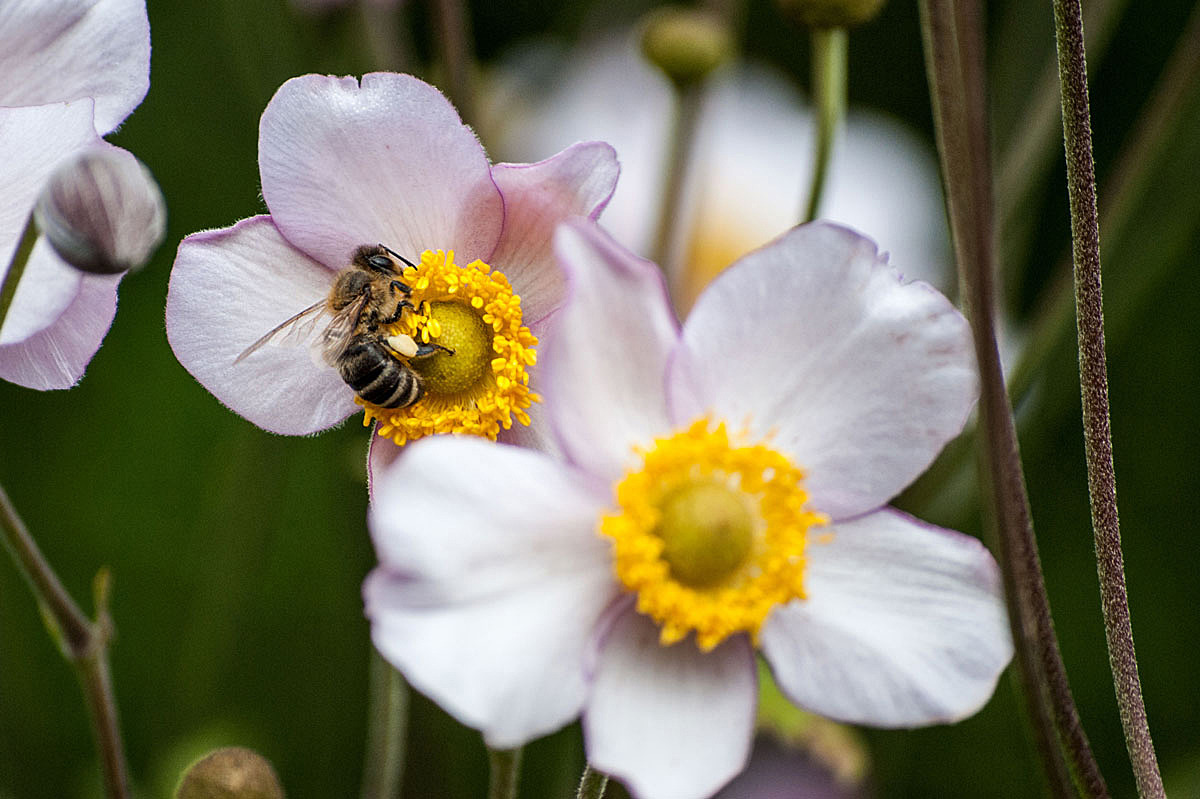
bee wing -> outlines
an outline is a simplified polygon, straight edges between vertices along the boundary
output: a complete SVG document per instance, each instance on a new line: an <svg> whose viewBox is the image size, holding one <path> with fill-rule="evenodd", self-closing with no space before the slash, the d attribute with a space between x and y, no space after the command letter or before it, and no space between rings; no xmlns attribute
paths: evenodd
<svg viewBox="0 0 1200 799"><path fill-rule="evenodd" d="M325 363L335 367L352 339L358 324L359 318L370 296L368 292L364 292L347 305L335 313L323 330L316 344Z"/></svg>
<svg viewBox="0 0 1200 799"><path fill-rule="evenodd" d="M268 343L278 335L284 332L287 338L303 338L310 334L313 327L327 305L327 301L323 299L301 311L278 325L260 338L239 354L233 363L237 364Z"/></svg>

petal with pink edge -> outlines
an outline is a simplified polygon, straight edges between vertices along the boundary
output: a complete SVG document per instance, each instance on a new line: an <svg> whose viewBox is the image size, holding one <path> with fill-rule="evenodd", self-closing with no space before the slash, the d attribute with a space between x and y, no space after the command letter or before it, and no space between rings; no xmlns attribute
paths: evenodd
<svg viewBox="0 0 1200 799"><path fill-rule="evenodd" d="M166 310L167 337L180 363L226 406L260 427L276 433L296 435L313 433L339 423L357 409L353 391L343 382L337 370L315 360L306 345L267 344L236 364L237 357L258 339L285 320L327 296L335 274L285 242L268 217L262 216L241 221L231 228L194 234L181 242L170 279Z"/></svg>
<svg viewBox="0 0 1200 799"><path fill-rule="evenodd" d="M838 520L880 507L917 477L950 439L960 432L977 397L977 378L967 322L946 298L925 283L903 283L869 240L842 227L818 223L802 226L744 258L720 275L700 297L684 325L683 342L672 363L668 387L674 419L680 423L709 411L737 425L748 419L751 432L769 439L808 473L806 484L814 508Z"/></svg>
<svg viewBox="0 0 1200 799"><path fill-rule="evenodd" d="M595 532L596 518L605 496L583 475L536 453L468 437L437 436L410 444L397 462L376 477L370 525L381 563L364 584L364 597L375 646L416 687L465 724L481 730L490 746L509 749L559 728L579 714L586 692L585 660L595 624L616 593L607 545Z"/></svg>
<svg viewBox="0 0 1200 799"><path fill-rule="evenodd" d="M636 257L618 244L593 221L573 220L560 225L555 237L555 251L568 276L569 300L554 317L540 361L547 413L563 451L574 462L608 480L619 476L632 457L634 444L646 445L669 430L663 384L667 358L678 337L678 325L670 307L661 273L652 263Z"/></svg>
<svg viewBox="0 0 1200 799"><path fill-rule="evenodd" d="M699 799L710 796L743 768L750 750L756 709L757 683L753 650L745 636L731 637L709 653L701 653L690 638L667 648L658 644L659 628L631 608L615 620L600 645L593 683L582 722L588 761L596 768L623 781L636 796Z"/></svg>
<svg viewBox="0 0 1200 799"><path fill-rule="evenodd" d="M908 727L955 721L976 713L991 696L999 676L1011 658L1012 648L997 565L984 547L972 537L930 526L891 509L836 524L831 541L809 544L805 580L807 597L774 611L763 628L760 645L782 690L802 708L840 721L883 727Z"/></svg>
<svg viewBox="0 0 1200 799"><path fill-rule="evenodd" d="M0 106L31 106L87 98L95 99L95 130L103 135L113 130L140 104L149 87L150 35L145 0L6 0L0 10Z"/></svg>
<svg viewBox="0 0 1200 799"><path fill-rule="evenodd" d="M505 200L505 223L499 244L489 263L506 275L521 299L525 324L533 326L559 307L565 293L565 279L554 258L552 246L553 233L559 223L573 216L596 218L613 194L619 172L619 165L612 147L599 141L573 145L547 160L531 164L501 164L494 167L492 174Z"/></svg>
<svg viewBox="0 0 1200 799"><path fill-rule="evenodd" d="M414 261L426 249L455 250L458 264L489 256L499 240L504 217L503 198L492 180L486 155L471 129L462 123L452 105L433 87L408 75L377 73L358 79L311 75L291 79L281 86L263 113L260 126L259 157L263 196L280 231L293 244L328 267L339 268L349 263L356 246L382 243Z"/></svg>
<svg viewBox="0 0 1200 799"><path fill-rule="evenodd" d="M18 343L0 346L0 378L27 387L40 390L67 389L78 382L111 326L117 306L117 287L124 273L113 275L81 275L79 287L71 303L54 323Z"/></svg>
<svg viewBox="0 0 1200 799"><path fill-rule="evenodd" d="M81 149L101 142L93 127L93 108L90 99L75 103L63 103L27 108L0 108L0 182L6 193L0 207L0 281L5 278L24 231L27 220L47 179L60 162ZM29 337L51 325L75 299L80 287L81 275L56 256L43 241L38 241L0 331L0 345L11 344Z"/></svg>

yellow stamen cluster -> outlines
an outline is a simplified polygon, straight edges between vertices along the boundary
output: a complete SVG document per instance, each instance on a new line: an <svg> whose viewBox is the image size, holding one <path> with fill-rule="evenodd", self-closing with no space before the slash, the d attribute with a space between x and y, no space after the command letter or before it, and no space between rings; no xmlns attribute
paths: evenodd
<svg viewBox="0 0 1200 799"><path fill-rule="evenodd" d="M436 381L426 381L426 394L416 403L406 408L386 409L358 400L364 407L364 427L378 419L377 433L400 444L435 433L465 433L495 440L501 429L509 429L514 421L527 426L531 421L525 409L541 398L529 390L528 367L535 365L537 339L523 323L520 297L514 293L506 277L479 259L462 268L454 263L454 251L426 251L416 266L405 268L402 278L412 289L411 301L418 310L406 313L390 332L395 335L406 335L421 343L437 343L445 325L455 324L460 314L438 312L450 306L471 309L492 335L487 367L476 370L480 377L474 384L447 393L439 391Z"/></svg>
<svg viewBox="0 0 1200 799"><path fill-rule="evenodd" d="M705 417L675 435L658 439L650 449L642 451L642 467L625 475L615 488L618 511L601 519L600 531L613 539L615 572L622 585L637 595L637 610L659 623L661 644L670 646L694 630L698 647L707 652L731 635L744 632L756 638L771 609L803 596L804 553L809 528L828 523L824 515L806 509L807 496L802 486L803 472L784 455L762 444L750 444L732 440L723 423L714 425ZM724 485L748 504L753 522L751 542L739 562L713 584L687 584L674 574L664 554L663 506L690 486L715 484Z"/></svg>

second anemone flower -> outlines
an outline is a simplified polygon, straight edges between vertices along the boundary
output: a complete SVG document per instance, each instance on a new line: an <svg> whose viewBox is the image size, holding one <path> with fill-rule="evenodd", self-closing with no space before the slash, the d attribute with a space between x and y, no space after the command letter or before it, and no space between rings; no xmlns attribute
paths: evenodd
<svg viewBox="0 0 1200 799"><path fill-rule="evenodd" d="M412 76L376 72L357 79L310 75L285 82L267 106L260 123L259 158L263 197L270 212L224 229L193 234L181 243L171 276L166 313L168 338L180 362L223 403L263 429L283 434L309 434L334 425L361 408L381 435L399 444L434 433L452 432L537 443L537 430L525 430L538 397L530 374L543 326L564 298L564 282L552 256L551 237L556 224L572 216L596 217L612 194L619 169L612 149L603 143L580 143L540 163L491 165L479 141L440 92ZM396 380L412 380L421 390L404 393ZM291 341L315 346L274 346Z"/></svg>
<svg viewBox="0 0 1200 799"><path fill-rule="evenodd" d="M923 523L886 506L963 426L976 398L977 384L966 321L945 298L925 283L904 283L868 239L827 223L800 227L734 264L705 289L680 330L657 268L621 249L594 224L571 221L555 239L572 288L543 364L548 416L568 464L538 453L455 436L419 442L379 477L370 523L380 562L363 587L375 645L415 685L498 748L512 748L581 716L588 759L646 799L697 799L711 795L743 768L750 748L757 695L756 650L767 661L781 690L799 706L837 721L886 727L907 727L960 720L985 704L1012 652L996 563L977 540Z"/></svg>

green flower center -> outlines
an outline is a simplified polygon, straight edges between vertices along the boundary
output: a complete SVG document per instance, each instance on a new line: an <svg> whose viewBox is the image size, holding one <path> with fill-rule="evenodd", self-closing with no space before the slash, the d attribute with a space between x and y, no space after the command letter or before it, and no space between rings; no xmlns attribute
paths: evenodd
<svg viewBox="0 0 1200 799"><path fill-rule="evenodd" d="M438 335L431 340L447 350L440 350L429 356L412 360L410 366L423 377L427 394L433 397L445 397L457 395L477 388L491 372L490 363L494 356L492 328L484 323L479 312L457 301L437 301L429 304L429 317L439 331Z"/></svg>
<svg viewBox="0 0 1200 799"><path fill-rule="evenodd" d="M694 481L674 489L661 500L659 522L653 533L664 541L662 557L669 564L671 576L680 583L697 589L718 584L737 571L745 561L753 544L755 520L744 495L720 483L709 481Z"/></svg>

